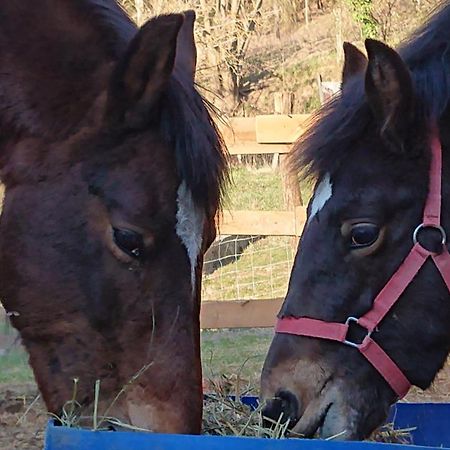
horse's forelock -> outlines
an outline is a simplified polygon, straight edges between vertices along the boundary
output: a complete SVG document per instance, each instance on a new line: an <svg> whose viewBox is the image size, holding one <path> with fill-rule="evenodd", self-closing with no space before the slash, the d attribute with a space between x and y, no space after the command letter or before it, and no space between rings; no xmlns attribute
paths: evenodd
<svg viewBox="0 0 450 450"><path fill-rule="evenodd" d="M178 173L192 194L195 203L209 214L213 214L220 207L223 191L228 178L225 145L219 132L214 123L205 101L193 86L186 87L173 77L170 82L162 101L161 126L164 138L174 148L176 157Z"/></svg>
<svg viewBox="0 0 450 450"><path fill-rule="evenodd" d="M364 88L362 78L356 80L352 80L353 86L344 93L328 102L313 115L306 131L295 145L291 157L291 166L294 171L301 171L307 176L320 177L326 173L332 173L340 167L351 151L353 144L362 134L366 128L371 116L369 108L364 98Z"/></svg>

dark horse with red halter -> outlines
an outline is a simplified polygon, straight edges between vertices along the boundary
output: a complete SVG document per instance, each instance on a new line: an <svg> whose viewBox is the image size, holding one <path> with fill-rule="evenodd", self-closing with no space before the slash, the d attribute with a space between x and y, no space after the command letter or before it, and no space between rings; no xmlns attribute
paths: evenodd
<svg viewBox="0 0 450 450"><path fill-rule="evenodd" d="M262 373L262 395L267 401L265 415L277 418L282 412L291 423L295 432L310 436L318 432L321 437L336 435L343 439L363 439L385 419L390 405L407 393L411 385L427 388L444 364L450 348L450 258L446 233L450 231L450 165L448 149L450 144L450 5L446 4L432 19L397 52L378 41L366 40L368 59L353 46L346 44L342 94L323 109L305 137L297 145L293 156L296 169L305 168L319 180L308 208L308 218L293 269L288 292L276 326L276 332Z"/></svg>
<svg viewBox="0 0 450 450"><path fill-rule="evenodd" d="M30 356L30 362L48 410L58 415L72 396L77 378L76 414L91 413L96 380L100 380L99 413L136 426L163 432L199 433L201 426L202 395L199 332L200 286L203 254L216 235L214 221L227 171L222 142L201 97L194 87L196 53L193 37L194 13L172 14L151 19L139 31L114 0L3 0L0 7L0 173L6 192L0 226L0 297Z"/></svg>

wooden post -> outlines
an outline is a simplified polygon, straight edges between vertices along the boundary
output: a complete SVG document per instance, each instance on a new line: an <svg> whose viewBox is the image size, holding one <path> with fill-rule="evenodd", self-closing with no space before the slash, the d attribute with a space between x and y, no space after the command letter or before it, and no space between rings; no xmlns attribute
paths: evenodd
<svg viewBox="0 0 450 450"><path fill-rule="evenodd" d="M291 92L276 92L272 95L274 95L274 114L292 114L293 110L294 94Z"/></svg>
<svg viewBox="0 0 450 450"><path fill-rule="evenodd" d="M301 206L303 205L298 178L289 171L287 155L283 155L279 155L280 167L280 171L282 179L284 206L286 210L294 210L297 206ZM274 95L274 112L277 114L292 114L293 110L294 96L293 92L276 92Z"/></svg>
<svg viewBox="0 0 450 450"><path fill-rule="evenodd" d="M344 58L343 51L343 46L342 13L342 9L339 1L338 4L333 10L335 18L335 25L336 47L336 59L338 63L342 62Z"/></svg>
<svg viewBox="0 0 450 450"><path fill-rule="evenodd" d="M297 177L290 169L288 161L288 155L282 153L279 157L280 172L282 183L284 206L286 210L296 210L296 208L303 205L299 182ZM274 94L274 110L275 114L293 114L294 93L290 92L279 92ZM298 237L293 237L291 243L294 250L298 247L299 239Z"/></svg>
<svg viewBox="0 0 450 450"><path fill-rule="evenodd" d="M324 98L322 86L322 78L320 74L317 74L317 79L316 77L317 82L319 97L320 105L323 105L324 103Z"/></svg>
<svg viewBox="0 0 450 450"><path fill-rule="evenodd" d="M299 206L303 206L303 201L301 195L299 183L298 179L296 175L291 173L290 169L288 165L287 155L280 155L280 171L282 180L283 192L284 207L288 210L292 210Z"/></svg>
<svg viewBox="0 0 450 450"><path fill-rule="evenodd" d="M293 110L294 93L289 92L274 92L274 114L291 114ZM281 162L284 157L280 157L279 153L274 153L272 161L272 169L276 169Z"/></svg>
<svg viewBox="0 0 450 450"><path fill-rule="evenodd" d="M272 162L271 167L272 165L272 170L277 170L279 165L279 159L280 154L278 153L274 153L272 158Z"/></svg>

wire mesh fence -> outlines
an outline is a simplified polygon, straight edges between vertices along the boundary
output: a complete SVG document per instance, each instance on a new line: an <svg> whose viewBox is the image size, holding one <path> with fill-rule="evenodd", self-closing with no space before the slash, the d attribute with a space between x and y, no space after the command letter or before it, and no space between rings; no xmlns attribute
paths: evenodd
<svg viewBox="0 0 450 450"><path fill-rule="evenodd" d="M272 298L283 297L286 293L290 274L296 250L296 239L291 237L259 236L250 236L220 236L208 252L205 259L202 290L202 300L236 300Z"/></svg>

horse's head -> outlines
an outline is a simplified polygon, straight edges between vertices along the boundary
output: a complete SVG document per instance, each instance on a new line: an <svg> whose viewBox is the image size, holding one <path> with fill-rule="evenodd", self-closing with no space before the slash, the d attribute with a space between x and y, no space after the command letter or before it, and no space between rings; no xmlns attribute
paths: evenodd
<svg viewBox="0 0 450 450"><path fill-rule="evenodd" d="M375 368L352 343L360 344L369 332L354 320L371 310L374 300L413 247L413 232L421 222L428 191L431 146L430 121L436 110L427 102L431 89L439 90L437 84L445 72L441 57L425 47L420 57L407 59L409 68L399 54L382 43L368 40L366 44L368 59L354 47L346 45L342 95L327 106L304 140L297 144L294 156L296 168L307 166L318 179L308 210L308 216L291 276L288 292L279 317L316 319L321 322L306 320L290 321L302 325L299 335L277 332L273 340L262 373L262 395L267 402L265 415L277 419L281 413L290 420L295 432L311 436L318 432L321 437L335 436L344 439L365 438L385 419L390 405L396 400L396 393ZM428 260L370 336L395 363L411 383L422 388L428 387L445 361L450 345L450 295L433 261ZM448 156L444 153L442 224L450 227ZM426 228L421 234L421 243L430 250L440 251L441 235L437 229ZM330 335L330 330L345 333L334 340L319 338L318 334ZM440 137L445 150L449 138L441 127ZM338 324L324 330L324 322ZM432 101L437 102L442 100L433 94ZM289 321L280 320L284 327Z"/></svg>
<svg viewBox="0 0 450 450"><path fill-rule="evenodd" d="M4 144L1 168L6 194L1 222L0 255L1 297L30 355L30 362L47 407L53 413L60 414L65 403L72 399L76 380L76 399L85 414L91 414L96 380L100 380L98 412L134 426L161 432L200 432L202 400L199 330L200 287L203 254L215 236L214 217L219 206L221 187L225 174L225 162L221 141L201 98L194 88L195 46L193 39L194 13L158 16L139 30L118 59L102 65L96 74L100 88L88 102L81 90L78 95L89 105L81 125L59 138L24 137L19 131ZM79 70L80 86L92 75L81 62L69 71ZM74 51L68 42L66 53ZM80 106L74 96L74 108Z"/></svg>

